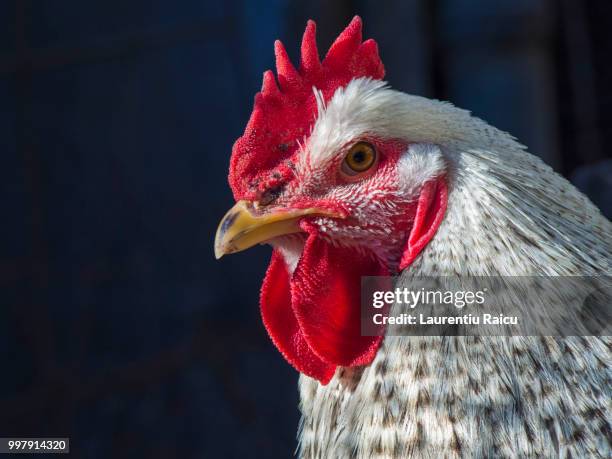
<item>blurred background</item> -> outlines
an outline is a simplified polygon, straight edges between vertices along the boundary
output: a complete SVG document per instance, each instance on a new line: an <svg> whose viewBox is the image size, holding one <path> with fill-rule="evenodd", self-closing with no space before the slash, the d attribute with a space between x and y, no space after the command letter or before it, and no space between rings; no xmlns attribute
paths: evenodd
<svg viewBox="0 0 612 459"><path fill-rule="evenodd" d="M377 39L390 84L405 92L449 100L510 133L586 192L610 217L612 213L612 166L610 160L612 136L612 4L607 0L516 0L264 1L60 1L4 0L0 2L0 199L2 215L0 255L0 436L70 436L73 457L98 458L291 457L295 449L298 413L297 374L271 345L258 315L258 292L271 250L261 247L215 262L212 246L216 224L233 201L226 179L231 146L243 130L264 70L273 67L273 39L282 38L295 62L306 19L317 20L321 55L355 13L364 17L364 36Z"/></svg>

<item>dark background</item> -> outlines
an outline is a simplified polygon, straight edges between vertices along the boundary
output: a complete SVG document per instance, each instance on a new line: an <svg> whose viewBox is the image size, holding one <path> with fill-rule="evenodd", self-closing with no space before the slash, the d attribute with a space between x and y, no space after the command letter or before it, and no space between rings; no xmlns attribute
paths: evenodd
<svg viewBox="0 0 612 459"><path fill-rule="evenodd" d="M0 436L71 436L73 457L110 458L291 457L298 421L297 375L271 345L258 316L258 292L270 251L264 246L215 262L212 249L215 226L232 201L226 178L231 145L243 130L264 70L273 66L273 39L282 38L294 60L307 18L318 21L321 54L356 12L364 18L365 36L377 39L391 85L407 92L450 100L512 134L588 193L610 217L612 213L610 152L612 100L612 4L608 1L481 0L309 1L82 1L0 1L0 179L2 217L0 255Z"/></svg>

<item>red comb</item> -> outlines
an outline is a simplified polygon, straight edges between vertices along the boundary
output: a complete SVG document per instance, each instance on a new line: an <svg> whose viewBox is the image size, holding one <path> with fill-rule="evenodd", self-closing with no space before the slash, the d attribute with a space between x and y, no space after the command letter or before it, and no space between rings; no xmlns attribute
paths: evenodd
<svg viewBox="0 0 612 459"><path fill-rule="evenodd" d="M261 92L256 94L254 108L244 133L234 144L230 165L229 182L236 199L257 199L257 193L281 183L292 175L287 161L297 149L298 142L308 135L317 115L316 100L312 91L313 86L322 92L325 100L329 100L337 88L347 85L353 78L368 77L381 80L384 75L384 68L379 56L376 42L372 39L362 42L362 21L357 15L331 46L324 60L320 62L316 42L316 24L311 20L307 23L301 46L301 57L299 70L293 66L281 41L275 41L275 50L278 84L272 71L268 70L264 74Z"/></svg>

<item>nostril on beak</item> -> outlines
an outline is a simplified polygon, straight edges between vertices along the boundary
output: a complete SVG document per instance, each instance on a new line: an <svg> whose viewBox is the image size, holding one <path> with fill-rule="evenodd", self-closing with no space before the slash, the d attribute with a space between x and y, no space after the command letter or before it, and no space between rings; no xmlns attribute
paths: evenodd
<svg viewBox="0 0 612 459"><path fill-rule="evenodd" d="M283 186L275 186L277 187L270 188L264 191L261 195L258 201L258 205L263 206L269 205L273 202L279 197L282 192Z"/></svg>

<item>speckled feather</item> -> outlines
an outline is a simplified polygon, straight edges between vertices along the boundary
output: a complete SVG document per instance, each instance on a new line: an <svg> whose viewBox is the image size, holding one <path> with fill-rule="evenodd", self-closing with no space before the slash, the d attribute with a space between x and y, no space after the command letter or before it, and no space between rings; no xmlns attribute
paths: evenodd
<svg viewBox="0 0 612 459"><path fill-rule="evenodd" d="M299 453L302 458L465 457L611 457L611 339L607 337L387 337L369 367L340 368L327 386L302 374L300 380L302 419L299 432ZM401 177L407 200L427 177L447 173L449 183L449 201L446 216L433 240L400 278L400 285L408 285L411 275L574 275L611 274L612 225L584 195L508 135L452 105L396 92L375 81L360 78L339 91L319 115L309 143L310 157L320 158L365 132L375 132L378 136L405 139L420 163L406 152ZM285 256L289 263L299 252L299 246L288 247Z"/></svg>

